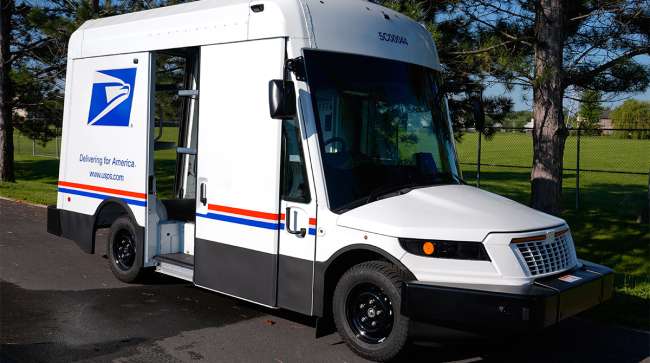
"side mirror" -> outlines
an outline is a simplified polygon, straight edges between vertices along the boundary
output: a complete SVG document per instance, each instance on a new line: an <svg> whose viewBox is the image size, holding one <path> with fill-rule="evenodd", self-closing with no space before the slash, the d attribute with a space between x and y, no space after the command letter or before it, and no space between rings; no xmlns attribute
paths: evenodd
<svg viewBox="0 0 650 363"><path fill-rule="evenodd" d="M295 117L296 113L296 100L294 86L292 81L276 80L271 80L269 83L269 106L271 119L287 119Z"/></svg>

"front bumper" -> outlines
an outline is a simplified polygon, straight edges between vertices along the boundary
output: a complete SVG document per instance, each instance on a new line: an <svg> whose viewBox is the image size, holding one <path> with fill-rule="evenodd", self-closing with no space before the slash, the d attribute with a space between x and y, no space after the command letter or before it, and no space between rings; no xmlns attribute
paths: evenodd
<svg viewBox="0 0 650 363"><path fill-rule="evenodd" d="M520 286L480 285L440 283L430 284L416 281L405 282L402 291L402 313L415 321L446 325L471 331L496 330L518 331L547 327L599 304L612 297L614 277L613 271L607 267L581 260L582 267L553 276L537 280L532 285Z"/></svg>

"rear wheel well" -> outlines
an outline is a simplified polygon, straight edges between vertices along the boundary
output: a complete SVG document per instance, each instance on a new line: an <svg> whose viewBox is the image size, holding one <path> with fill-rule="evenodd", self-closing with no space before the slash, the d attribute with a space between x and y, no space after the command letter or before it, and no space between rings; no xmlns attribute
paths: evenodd
<svg viewBox="0 0 650 363"><path fill-rule="evenodd" d="M100 228L106 228L111 226L115 220L123 216L131 217L129 212L126 207L119 203L114 201L109 201L101 204L96 213L95 218L94 228L93 232Z"/></svg>
<svg viewBox="0 0 650 363"><path fill-rule="evenodd" d="M110 227L118 218L125 216L129 218L135 224L135 220L128 206L122 201L115 199L107 199L101 203L96 212L94 217L94 221L92 229L92 254L95 250L95 236L98 229Z"/></svg>

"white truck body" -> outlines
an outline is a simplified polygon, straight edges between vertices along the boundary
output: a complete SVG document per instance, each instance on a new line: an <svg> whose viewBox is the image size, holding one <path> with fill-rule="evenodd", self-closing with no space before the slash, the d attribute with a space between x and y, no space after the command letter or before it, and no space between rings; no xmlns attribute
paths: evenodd
<svg viewBox="0 0 650 363"><path fill-rule="evenodd" d="M328 93L315 94L311 78L320 71L309 64L321 54L360 56L405 65L436 74L441 70L434 42L425 28L403 15L370 2L345 0L206 0L85 22L70 38L57 206L52 208L48 224L51 232L76 240L86 252L94 252L94 231L126 213L133 221L144 244L143 266L156 266L160 272L190 280L196 285L267 306L289 309L313 316L327 316L329 299L335 265L380 258L402 266L419 286L458 286L477 291L488 285L514 289L528 288L541 279L585 267L578 259L566 222L494 194L456 182L417 188L341 211L334 204L332 184L328 187L325 154L338 147L323 145L325 134L337 143L347 136L319 123L318 114L330 120L343 119L342 101L327 103ZM162 202L156 192L154 149L156 144L155 89L156 54L176 49L192 50L198 67L188 83L194 95L189 107L187 144L197 158L182 165L197 164L196 175L185 174L184 191L193 190L191 218L174 221L169 205ZM283 121L270 118L268 82L273 79L288 79L295 86L299 151L283 160ZM408 252L400 240L463 241L483 246L488 256L482 259L434 257ZM288 161L304 167L306 179L299 189L308 193L300 202L280 195L283 165ZM448 114L442 108L442 140L448 140L449 161L456 159ZM306 58L308 75L286 70L287 60ZM183 254L190 263L180 264L158 257L169 254ZM364 104L368 103L366 94L347 92ZM516 313L518 321L532 320L526 313ZM527 252L547 254L536 260Z"/></svg>

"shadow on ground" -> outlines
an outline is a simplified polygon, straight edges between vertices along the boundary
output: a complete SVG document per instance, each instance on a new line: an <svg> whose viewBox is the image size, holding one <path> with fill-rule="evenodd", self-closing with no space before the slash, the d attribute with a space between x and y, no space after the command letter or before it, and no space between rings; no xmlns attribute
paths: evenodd
<svg viewBox="0 0 650 363"><path fill-rule="evenodd" d="M155 279L160 283L134 287L77 291L27 290L0 280L0 321L1 361L31 362L36 361L73 361L102 356L149 341L176 335L182 332L210 327L218 328L262 315L262 311L256 311L234 300L222 298L213 293L199 289L175 279Z"/></svg>
<svg viewBox="0 0 650 363"><path fill-rule="evenodd" d="M470 342L456 341L448 341L441 345L431 346L431 343L417 342L411 345L400 361L411 362L444 362L465 360L474 361L503 362L639 362L650 357L650 333L605 325L579 318L572 318L558 325L539 332L514 336L493 337L489 340L479 340Z"/></svg>
<svg viewBox="0 0 650 363"><path fill-rule="evenodd" d="M45 181L49 183L56 184L58 173L59 163L59 159L38 159L34 160L17 160L15 163L16 180L34 181Z"/></svg>
<svg viewBox="0 0 650 363"><path fill-rule="evenodd" d="M309 347L326 352L332 349L341 352L344 344L336 334L319 339L304 335L312 329L301 329L299 336L291 336L291 331L269 331L263 322L287 320L307 328L313 320L302 315L259 307L197 288L174 279L163 279L160 283L124 288L75 291L27 290L3 281L0 286L1 315L0 362L59 362L85 360L107 361L116 358L128 362L146 358L147 361L176 361L157 341L199 330L208 341L207 345L224 344L224 331L226 340L235 329L230 326L246 322L244 334L251 337L244 341L234 338L225 342L239 352L239 357L247 357L247 345L265 341L264 334L275 334L272 339L284 342L279 350L288 356L295 354L294 349L303 351L300 356L309 356ZM451 340L433 342L412 342L399 360L406 362L442 362L462 360L500 362L571 362L582 361L605 362L640 362L650 355L650 333L609 326L578 318L567 320L555 328L520 336L491 337L491 339ZM220 357L199 344L191 347L187 360L219 361ZM315 355L308 361L361 361L345 348L345 357L334 359ZM269 362L274 357L268 353Z"/></svg>

